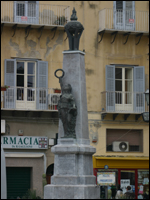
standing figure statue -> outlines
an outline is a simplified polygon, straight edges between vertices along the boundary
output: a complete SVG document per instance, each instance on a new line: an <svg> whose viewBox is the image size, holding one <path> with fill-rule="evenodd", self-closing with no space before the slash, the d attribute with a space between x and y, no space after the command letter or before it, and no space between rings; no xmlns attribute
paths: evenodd
<svg viewBox="0 0 150 200"><path fill-rule="evenodd" d="M55 71L55 75L58 79L59 78L59 82L61 87L62 95L60 96L60 100L58 102L58 111L59 117L61 120L63 124L64 132L64 137L67 138L76 138L75 131L76 119L77 113L77 109L74 98L71 92L72 90L72 88L70 84L63 85L62 78L64 76L64 71L61 69L59 69ZM62 71L63 73L63 74L60 78L56 75L57 71Z"/></svg>

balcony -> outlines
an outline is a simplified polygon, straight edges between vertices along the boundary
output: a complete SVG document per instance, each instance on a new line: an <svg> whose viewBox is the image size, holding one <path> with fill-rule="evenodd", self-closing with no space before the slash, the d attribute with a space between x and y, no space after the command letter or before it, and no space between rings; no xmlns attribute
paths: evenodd
<svg viewBox="0 0 150 200"><path fill-rule="evenodd" d="M145 97L144 93L124 92L112 92L105 91L101 92L101 104L102 108L101 112L102 114L104 113L121 114L136 114L140 116L143 112L149 112L149 105L148 107L146 100L145 102Z"/></svg>
<svg viewBox="0 0 150 200"><path fill-rule="evenodd" d="M46 4L42 4L37 1L33 2L33 1L6 1L1 1L1 24L8 25L6 26L11 26L16 24L20 27L24 27L28 25L34 25L34 28L38 28L42 26L44 26L44 28L52 28L57 26L61 30L64 26L69 20L70 16L70 7L68 6L63 6Z"/></svg>
<svg viewBox="0 0 150 200"><path fill-rule="evenodd" d="M58 101L61 95L60 90L56 91L56 89L50 88L35 88L27 87L29 88L21 87L10 87L5 91L1 91L1 110L9 110L36 111L58 111L57 108Z"/></svg>
<svg viewBox="0 0 150 200"><path fill-rule="evenodd" d="M131 32L131 34L142 33L146 35L148 35L149 31L149 12L147 11L143 11L125 10L119 10L119 9L114 11L113 9L104 9L100 11L99 12L99 30L98 32L106 31L107 32L112 32L117 31L121 33L122 32Z"/></svg>

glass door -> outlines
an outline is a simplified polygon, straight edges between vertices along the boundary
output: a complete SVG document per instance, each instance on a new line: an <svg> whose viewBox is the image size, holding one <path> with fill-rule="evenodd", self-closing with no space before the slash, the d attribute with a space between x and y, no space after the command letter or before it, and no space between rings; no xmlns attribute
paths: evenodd
<svg viewBox="0 0 150 200"><path fill-rule="evenodd" d="M135 193L135 170L120 170L120 186L122 189L124 194L126 191L127 186L130 186L132 191Z"/></svg>
<svg viewBox="0 0 150 200"><path fill-rule="evenodd" d="M120 30L134 30L135 28L135 18L134 20L135 16L134 7L135 7L134 5L134 1L115 1L114 4L114 11L115 29Z"/></svg>
<svg viewBox="0 0 150 200"><path fill-rule="evenodd" d="M17 73L16 84L17 90L16 107L18 109L35 109L36 107L35 97L36 93L36 66L35 62L30 62L24 61L26 62L21 61L23 62L17 62L17 70L16 75Z"/></svg>

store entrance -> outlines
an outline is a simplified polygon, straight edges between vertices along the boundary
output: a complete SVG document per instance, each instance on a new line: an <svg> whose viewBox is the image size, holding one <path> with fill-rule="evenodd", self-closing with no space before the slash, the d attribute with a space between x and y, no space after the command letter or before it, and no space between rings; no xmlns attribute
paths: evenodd
<svg viewBox="0 0 150 200"><path fill-rule="evenodd" d="M120 170L120 185L123 191L123 195L126 191L127 186L131 186L131 190L135 193L135 170Z"/></svg>

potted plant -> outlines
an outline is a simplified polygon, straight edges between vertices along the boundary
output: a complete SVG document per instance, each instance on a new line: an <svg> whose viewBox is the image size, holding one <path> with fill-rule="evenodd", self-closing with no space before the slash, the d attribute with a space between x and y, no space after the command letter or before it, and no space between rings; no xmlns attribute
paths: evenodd
<svg viewBox="0 0 150 200"><path fill-rule="evenodd" d="M66 16L61 16L57 17L57 19L54 23L54 24L59 25L64 25L67 21L65 17Z"/></svg>
<svg viewBox="0 0 150 200"><path fill-rule="evenodd" d="M56 89L58 88L54 89L54 93L61 93L61 89Z"/></svg>
<svg viewBox="0 0 150 200"><path fill-rule="evenodd" d="M6 85L5 86L1 86L1 91L5 91L9 88L11 87Z"/></svg>

